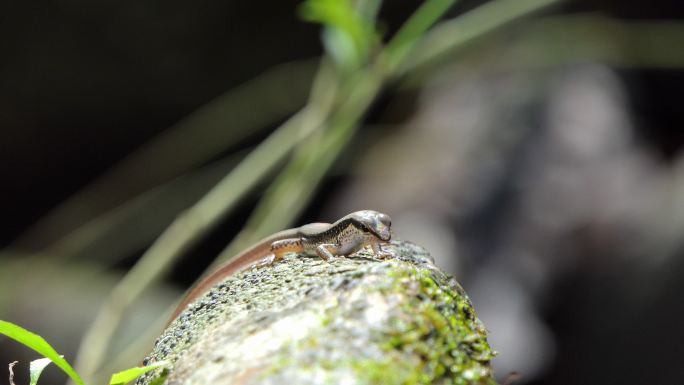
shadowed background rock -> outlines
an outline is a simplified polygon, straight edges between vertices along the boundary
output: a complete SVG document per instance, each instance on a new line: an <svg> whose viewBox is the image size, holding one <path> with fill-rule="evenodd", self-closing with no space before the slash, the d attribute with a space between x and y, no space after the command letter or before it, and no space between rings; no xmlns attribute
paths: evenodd
<svg viewBox="0 0 684 385"><path fill-rule="evenodd" d="M327 262L315 257L306 257L290 254L282 261L270 267L250 269L228 278L187 308L161 335L145 364L170 359L172 365L165 384L403 384L419 383L442 384L494 384L489 364L493 354L487 342L485 328L479 320L466 294L457 282L437 268L426 250L407 242L394 242L397 257L383 260L376 259L367 251L363 250L347 258L334 258ZM138 385L152 384L161 373L156 372L139 379Z"/></svg>

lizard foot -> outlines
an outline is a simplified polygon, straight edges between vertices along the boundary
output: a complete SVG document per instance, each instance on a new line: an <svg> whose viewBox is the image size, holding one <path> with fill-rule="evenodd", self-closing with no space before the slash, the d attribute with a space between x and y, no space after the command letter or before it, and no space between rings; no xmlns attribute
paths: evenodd
<svg viewBox="0 0 684 385"><path fill-rule="evenodd" d="M398 255L393 249L389 248L383 247L383 245L377 244L373 244L372 247L374 255L375 258L382 259L396 258L399 256Z"/></svg>
<svg viewBox="0 0 684 385"><path fill-rule="evenodd" d="M276 261L277 261L282 258L278 258L275 254L272 253L256 262L251 266L253 266L257 268L261 268L270 267L274 265Z"/></svg>

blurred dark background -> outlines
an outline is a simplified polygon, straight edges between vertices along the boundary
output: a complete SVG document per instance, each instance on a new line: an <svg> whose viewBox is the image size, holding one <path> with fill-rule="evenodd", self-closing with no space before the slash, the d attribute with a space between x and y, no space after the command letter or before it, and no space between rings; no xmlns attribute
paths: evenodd
<svg viewBox="0 0 684 385"><path fill-rule="evenodd" d="M398 235L425 245L443 267L454 273L470 294L500 354L494 363L499 379L512 370L522 373L521 384L652 384L681 382L684 335L682 328L684 197L684 109L682 105L684 86L684 5L679 1L568 1L477 41L407 85L387 90L374 106L359 133L297 222L329 221L358 208L373 208L392 214ZM38 332L72 358L81 334L107 291L178 212L199 198L246 153L306 101L306 93L321 49L319 27L297 18L297 0L264 3L205 0L192 2L147 0L135 2L0 2L0 248L0 317ZM177 265L169 280L139 306L158 312L195 279L242 226L261 194L255 192ZM240 117L203 122L185 118L225 100L237 103L250 98L264 101L251 111L240 107ZM381 15L387 35L393 33L421 2L384 2ZM0 338L0 364L36 358L12 342ZM455 16L481 5L485 1L462 1L449 16ZM130 335L152 315L132 315ZM65 378L53 368L43 384L58 383ZM158 143L166 150L139 157L135 154ZM70 262L56 267L49 263L51 252ZM254 92L239 88L265 76ZM112 211L118 220L92 222ZM88 239L92 226L110 229ZM69 234L78 227L87 231L69 239ZM264 122L250 123L251 116L265 116ZM145 210L152 201L162 206Z"/></svg>

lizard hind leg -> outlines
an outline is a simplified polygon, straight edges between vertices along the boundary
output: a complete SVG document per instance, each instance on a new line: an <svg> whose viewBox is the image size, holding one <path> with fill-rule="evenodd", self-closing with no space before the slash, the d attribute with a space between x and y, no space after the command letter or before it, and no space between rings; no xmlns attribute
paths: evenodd
<svg viewBox="0 0 684 385"><path fill-rule="evenodd" d="M286 253L302 253L304 250L303 242L301 238L288 238L275 241L271 244L271 253L273 257L271 264L283 258Z"/></svg>
<svg viewBox="0 0 684 385"><path fill-rule="evenodd" d="M295 253L299 253L303 251L303 244L301 238L289 238L285 239L279 240L272 242L270 248L270 253L257 264L258 267L269 267L273 266L276 262L282 259L285 254L291 252Z"/></svg>

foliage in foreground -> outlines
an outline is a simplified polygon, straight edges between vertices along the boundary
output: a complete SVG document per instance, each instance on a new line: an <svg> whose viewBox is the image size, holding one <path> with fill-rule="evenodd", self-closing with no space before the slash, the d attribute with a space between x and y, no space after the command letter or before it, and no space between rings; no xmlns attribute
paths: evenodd
<svg viewBox="0 0 684 385"><path fill-rule="evenodd" d="M30 363L30 385L36 385L43 370L49 363L53 362L61 369L75 382L79 385L86 385L81 377L63 357L42 337L10 322L0 320L0 334L4 335L43 355L45 358L35 360ZM167 362L162 361L145 367L135 367L113 374L108 385L123 385L133 380L139 376L147 372L167 365ZM13 362L10 366L10 385L14 385L12 379L13 375L12 370Z"/></svg>

